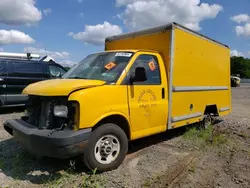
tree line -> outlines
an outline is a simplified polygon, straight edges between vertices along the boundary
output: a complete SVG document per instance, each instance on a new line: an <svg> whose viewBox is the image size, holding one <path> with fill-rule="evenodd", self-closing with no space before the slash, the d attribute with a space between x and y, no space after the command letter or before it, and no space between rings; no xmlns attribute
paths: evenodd
<svg viewBox="0 0 250 188"><path fill-rule="evenodd" d="M250 78L250 60L249 58L239 57L234 56L232 57L231 58L231 74L240 74L240 77L243 78Z"/></svg>

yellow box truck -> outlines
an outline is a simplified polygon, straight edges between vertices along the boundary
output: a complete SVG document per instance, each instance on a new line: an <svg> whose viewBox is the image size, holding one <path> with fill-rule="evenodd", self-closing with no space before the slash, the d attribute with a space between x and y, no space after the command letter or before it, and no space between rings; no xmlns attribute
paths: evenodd
<svg viewBox="0 0 250 188"><path fill-rule="evenodd" d="M123 161L127 153L129 141L166 131L175 128L202 121L205 127L211 123L211 116L221 116L228 115L231 111L230 62L230 48L225 45L175 23L171 24L106 38L105 43L105 51L89 55L72 68L60 79L49 80L31 84L22 91L29 96L27 107L28 113L20 119L9 120L4 123L5 130L21 143L26 149L37 155L64 158L80 155L87 166L91 169L97 168L98 171L107 171L117 168Z"/></svg>

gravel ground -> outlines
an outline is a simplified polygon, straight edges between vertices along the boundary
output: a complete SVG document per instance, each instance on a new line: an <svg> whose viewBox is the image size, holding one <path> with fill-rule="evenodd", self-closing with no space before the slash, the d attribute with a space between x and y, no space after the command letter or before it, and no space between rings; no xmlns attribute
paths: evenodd
<svg viewBox="0 0 250 188"><path fill-rule="evenodd" d="M91 175L86 169L78 160L62 160L47 158L39 160L24 151L16 141L12 139L10 135L3 130L2 123L7 119L11 119L19 117L22 113L13 113L13 111L19 111L19 109L13 109L5 110L4 114L0 115L0 186L17 187L92 187L96 184L100 184L103 187L127 187L131 188L144 187L172 187L176 188L183 187L201 187L250 188L250 128L249 124L250 110L250 85L245 84L238 88L233 88L232 93L233 101L233 113L216 124L212 128L208 138L206 138L207 131L199 137L196 132L192 135L192 131L182 128L132 142L130 146L129 152L123 164L116 170L101 174ZM76 161L76 164L71 164Z"/></svg>

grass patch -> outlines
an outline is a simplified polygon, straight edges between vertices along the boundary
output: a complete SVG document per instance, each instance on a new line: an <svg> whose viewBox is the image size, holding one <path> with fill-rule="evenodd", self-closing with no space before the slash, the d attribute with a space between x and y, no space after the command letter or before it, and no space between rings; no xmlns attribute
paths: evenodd
<svg viewBox="0 0 250 188"><path fill-rule="evenodd" d="M74 174L66 172L62 171L64 172L58 172L58 174L57 175L53 175L53 177L48 180L46 184L46 187L54 188L63 187L63 185L67 185L71 184L72 186L72 182L68 182L71 181L75 178Z"/></svg>
<svg viewBox="0 0 250 188"><path fill-rule="evenodd" d="M197 127L193 127L187 130L183 136L183 138L191 144L196 146L201 147L203 146L211 139L212 135L212 126L210 126L206 129L197 129Z"/></svg>
<svg viewBox="0 0 250 188"><path fill-rule="evenodd" d="M225 144L228 140L226 136L222 132L218 131L214 131L214 130L211 124L207 129L198 129L197 127L193 127L186 131L183 137L187 142L198 147L203 147L207 145L218 146L222 144Z"/></svg>
<svg viewBox="0 0 250 188"><path fill-rule="evenodd" d="M101 177L96 176L96 171L98 169L93 170L91 175L87 175L89 176L83 178L82 183L81 182L80 187L85 188L99 188L104 187L104 179L100 178Z"/></svg>
<svg viewBox="0 0 250 188"><path fill-rule="evenodd" d="M96 170L92 171L93 172L89 175L83 174L85 175L80 175L76 173L71 170L66 170L68 171L62 171L57 174L58 175L53 175L53 178L49 179L46 184L46 187L54 188L63 187L69 187L66 185L71 185L71 187L80 188L100 188L104 187L104 180L100 178L100 177L96 175ZM81 179L80 183L79 180L79 179Z"/></svg>
<svg viewBox="0 0 250 188"><path fill-rule="evenodd" d="M160 182L161 176L160 174L157 174L153 176L152 177L147 179L142 186L143 187L152 187L153 184L158 183Z"/></svg>
<svg viewBox="0 0 250 188"><path fill-rule="evenodd" d="M212 144L216 146L220 145L225 144L228 140L224 134L220 134L216 136L215 136L213 140Z"/></svg>

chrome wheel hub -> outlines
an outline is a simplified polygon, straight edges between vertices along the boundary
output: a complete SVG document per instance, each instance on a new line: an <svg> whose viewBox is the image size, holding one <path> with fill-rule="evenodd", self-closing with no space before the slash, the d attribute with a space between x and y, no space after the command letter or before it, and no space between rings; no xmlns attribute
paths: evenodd
<svg viewBox="0 0 250 188"><path fill-rule="evenodd" d="M108 164L115 160L118 156L120 151L120 143L117 137L113 135L106 135L102 137L97 141L97 142L95 146L95 152L94 154L95 158L99 163L104 164Z"/></svg>

